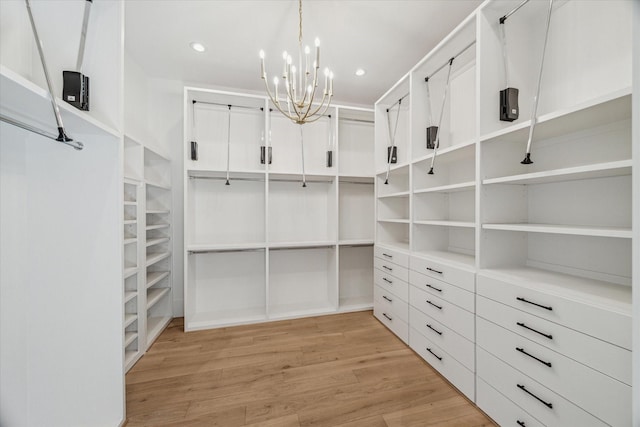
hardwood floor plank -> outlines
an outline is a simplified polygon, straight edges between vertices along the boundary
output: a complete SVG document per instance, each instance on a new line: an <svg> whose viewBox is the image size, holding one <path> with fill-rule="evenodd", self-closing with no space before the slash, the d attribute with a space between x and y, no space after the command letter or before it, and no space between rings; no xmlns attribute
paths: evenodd
<svg viewBox="0 0 640 427"><path fill-rule="evenodd" d="M489 419L435 372L432 368L382 325L367 311L183 333L183 319L174 319L148 352L129 372L126 377L128 426L153 426L298 427L302 426L327 427L471 426L476 427L493 425Z"/></svg>

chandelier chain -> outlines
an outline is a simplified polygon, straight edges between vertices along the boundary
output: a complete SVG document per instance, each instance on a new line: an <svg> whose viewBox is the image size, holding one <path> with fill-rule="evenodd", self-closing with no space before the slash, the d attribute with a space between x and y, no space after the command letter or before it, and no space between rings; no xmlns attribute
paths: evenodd
<svg viewBox="0 0 640 427"><path fill-rule="evenodd" d="M302 23L302 0L299 0L299 44L301 47L303 38Z"/></svg>

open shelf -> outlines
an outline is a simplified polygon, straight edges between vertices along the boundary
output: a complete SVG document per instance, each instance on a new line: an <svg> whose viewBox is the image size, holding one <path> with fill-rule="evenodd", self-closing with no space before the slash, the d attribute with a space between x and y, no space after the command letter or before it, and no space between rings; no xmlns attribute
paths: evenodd
<svg viewBox="0 0 640 427"><path fill-rule="evenodd" d="M125 337L124 346L125 348L132 344L138 337L138 334L135 332L125 332Z"/></svg>
<svg viewBox="0 0 640 427"><path fill-rule="evenodd" d="M126 313L124 319L124 328L126 328L128 327L138 319L138 316L135 314L130 313Z"/></svg>
<svg viewBox="0 0 640 427"><path fill-rule="evenodd" d="M161 237L157 238L148 238L146 241L146 247L149 247L169 242L171 238L165 237Z"/></svg>
<svg viewBox="0 0 640 427"><path fill-rule="evenodd" d="M319 248L332 247L336 245L336 241L305 241L303 242L279 242L269 243L268 246L271 249L294 249L298 248L302 249L307 248Z"/></svg>
<svg viewBox="0 0 640 427"><path fill-rule="evenodd" d="M164 279L168 277L169 277L170 273L169 271L152 271L147 273L146 286L148 288L158 283Z"/></svg>
<svg viewBox="0 0 640 427"><path fill-rule="evenodd" d="M137 238L133 237L125 237L123 241L123 244L126 245L137 243Z"/></svg>
<svg viewBox="0 0 640 427"><path fill-rule="evenodd" d="M373 261L374 257L373 246L359 246L354 247L339 247L339 310L343 311L364 309L373 307Z"/></svg>
<svg viewBox="0 0 640 427"><path fill-rule="evenodd" d="M256 242L254 243L223 244L213 244L209 243L197 244L189 244L186 249L187 251L195 253L206 252L228 252L233 251L254 250L258 250L265 249L267 245L263 242Z"/></svg>
<svg viewBox="0 0 640 427"><path fill-rule="evenodd" d="M151 309L151 308L170 292L170 288L149 288L147 291L147 310Z"/></svg>
<svg viewBox="0 0 640 427"><path fill-rule="evenodd" d="M475 228L475 222L453 221L448 221L430 220L427 221L414 221L414 224L425 225L439 226L448 227L473 228Z"/></svg>
<svg viewBox="0 0 640 427"><path fill-rule="evenodd" d="M338 152L339 174L342 176L346 175L361 176L371 176L375 175L374 155L374 116L373 111L363 111L357 110L339 109L338 132Z"/></svg>
<svg viewBox="0 0 640 427"><path fill-rule="evenodd" d="M470 255L460 253L444 251L434 250L425 250L421 251L414 251L413 253L418 256L432 259L440 262L457 264L467 269L475 270L475 257Z"/></svg>
<svg viewBox="0 0 640 427"><path fill-rule="evenodd" d="M459 260L465 259L470 260L475 257L475 224L471 222L445 221L422 221L413 223L413 251L417 253L448 254L449 258L455 258Z"/></svg>
<svg viewBox="0 0 640 427"><path fill-rule="evenodd" d="M266 320L265 308L261 307L259 308L235 309L226 310L222 309L211 312L197 313L189 320L189 330L194 330L209 329L213 327L226 326L230 326L250 323L254 323Z"/></svg>
<svg viewBox="0 0 640 427"><path fill-rule="evenodd" d="M464 191L470 191L474 190L476 185L474 181L467 181L467 182L438 186L429 188L421 189L414 190L414 194L431 193L452 193Z"/></svg>
<svg viewBox="0 0 640 427"><path fill-rule="evenodd" d="M156 188L162 190L170 191L171 190L171 186L167 184L163 184L158 182L155 182L147 180L145 182L147 186Z"/></svg>
<svg viewBox="0 0 640 427"><path fill-rule="evenodd" d="M337 243L341 246L365 246L374 245L374 239L346 239L342 240L342 239Z"/></svg>
<svg viewBox="0 0 640 427"><path fill-rule="evenodd" d="M339 240L369 240L373 241L375 226L375 204L373 178L370 178L369 183L344 182L340 178L338 190L339 194L338 207L338 234Z"/></svg>
<svg viewBox="0 0 640 427"><path fill-rule="evenodd" d="M137 291L125 291L124 294L124 302L125 304L133 299L137 297Z"/></svg>
<svg viewBox="0 0 640 427"><path fill-rule="evenodd" d="M166 223L163 223L159 224L154 224L148 225L145 227L146 231L163 229L171 227L170 226L170 224Z"/></svg>
<svg viewBox="0 0 640 427"><path fill-rule="evenodd" d="M168 315L167 316L155 317L147 317L147 347L149 347L157 338L170 322L172 317Z"/></svg>
<svg viewBox="0 0 640 427"><path fill-rule="evenodd" d="M167 258L171 255L170 252L163 252L161 253L151 253L147 255L146 266L147 267L149 267Z"/></svg>
<svg viewBox="0 0 640 427"><path fill-rule="evenodd" d="M517 231L535 233L574 235L598 237L604 237L632 239L632 231L630 228L612 227L593 227L569 225L537 224L488 224L486 223L482 225L482 229L494 230L513 231Z"/></svg>
<svg viewBox="0 0 640 427"><path fill-rule="evenodd" d="M137 273L137 266L134 266L130 267L126 267L124 270L123 274L123 278L126 279Z"/></svg>
<svg viewBox="0 0 640 427"><path fill-rule="evenodd" d="M411 220L407 219L379 219L376 221L381 222L391 223L404 224L409 224Z"/></svg>
<svg viewBox="0 0 640 427"><path fill-rule="evenodd" d="M387 194L381 195L378 197L379 199L390 198L407 198L410 196L410 192L408 190L406 191L402 191L394 193Z"/></svg>

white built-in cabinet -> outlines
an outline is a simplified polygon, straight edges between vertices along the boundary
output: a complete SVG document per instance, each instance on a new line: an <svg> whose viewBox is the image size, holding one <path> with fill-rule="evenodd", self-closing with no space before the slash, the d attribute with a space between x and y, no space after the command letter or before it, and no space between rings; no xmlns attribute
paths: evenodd
<svg viewBox="0 0 640 427"><path fill-rule="evenodd" d="M124 136L124 191L123 195L124 223L123 249L124 259L123 281L124 301L124 331L125 371L129 370L151 345L172 318L171 290L172 286L171 257L172 253L171 202L171 177L170 160L164 155L159 153L129 136Z"/></svg>
<svg viewBox="0 0 640 427"><path fill-rule="evenodd" d="M373 303L374 175L374 136L373 111L365 109L339 106L333 107L315 123L303 125L305 187L303 187L303 169L300 127L271 109L267 97L187 87L185 91L185 172L184 176L185 268L185 327L186 331L231 325L371 308ZM197 161L192 155L192 141L197 144ZM328 151L333 162L328 164Z"/></svg>
<svg viewBox="0 0 640 427"><path fill-rule="evenodd" d="M632 190L632 178L638 167L638 159L632 157L631 1L558 2L554 5L532 148L533 164L523 166L542 45L548 2L529 2L506 21L507 55L511 85L519 89L520 118L513 122L499 121L499 91L504 88L504 71L499 19L518 5L518 1L486 1L382 97L375 105L376 185L375 315L405 342L500 425L553 426L632 425L632 266L639 261L632 251L632 201L639 193ZM442 120L440 144L431 174L434 149L426 149L426 127L438 123L448 69L448 64L429 79L430 103L425 79L455 56ZM396 163L387 164L387 150L395 133Z"/></svg>

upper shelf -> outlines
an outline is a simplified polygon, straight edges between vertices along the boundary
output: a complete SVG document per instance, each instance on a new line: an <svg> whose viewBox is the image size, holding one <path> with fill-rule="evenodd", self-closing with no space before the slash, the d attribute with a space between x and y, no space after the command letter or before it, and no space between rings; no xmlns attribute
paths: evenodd
<svg viewBox="0 0 640 427"><path fill-rule="evenodd" d="M57 136L57 126L50 99L47 91L0 64L0 92L2 96L0 100L0 109L2 113L12 118L34 126L53 135ZM86 112L81 111L57 98L56 102L59 107L65 130L69 137L77 139L76 135L106 135L118 138L121 136L120 132L94 118Z"/></svg>
<svg viewBox="0 0 640 427"><path fill-rule="evenodd" d="M538 117L534 136L536 140L541 140L568 134L587 128L591 128L631 118L631 88L627 87L601 97L595 98L572 107L547 114ZM480 142L505 141L527 141L531 121L527 120L515 125L481 136Z"/></svg>

